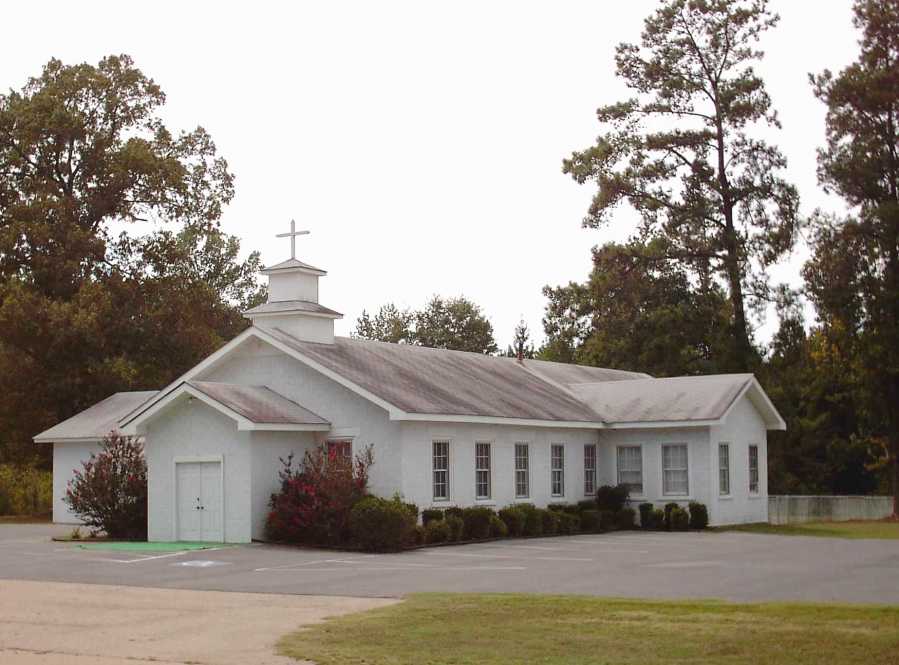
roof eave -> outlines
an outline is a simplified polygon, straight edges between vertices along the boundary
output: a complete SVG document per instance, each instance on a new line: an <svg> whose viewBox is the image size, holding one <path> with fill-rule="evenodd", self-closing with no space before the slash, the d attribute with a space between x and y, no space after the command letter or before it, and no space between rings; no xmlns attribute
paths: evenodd
<svg viewBox="0 0 899 665"><path fill-rule="evenodd" d="M437 414L397 412L390 415L390 419L396 421L413 421L467 423L526 426L531 427L564 428L591 429L601 429L607 426L600 421L569 421L487 416L483 416L459 414Z"/></svg>

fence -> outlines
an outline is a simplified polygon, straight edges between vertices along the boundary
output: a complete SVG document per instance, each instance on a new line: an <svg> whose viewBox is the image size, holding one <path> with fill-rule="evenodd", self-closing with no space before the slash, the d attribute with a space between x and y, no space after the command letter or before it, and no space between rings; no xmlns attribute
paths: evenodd
<svg viewBox="0 0 899 665"><path fill-rule="evenodd" d="M787 495L777 496L769 495L769 524L785 524L818 521L874 520L891 516L893 508L893 498L889 496L821 496Z"/></svg>

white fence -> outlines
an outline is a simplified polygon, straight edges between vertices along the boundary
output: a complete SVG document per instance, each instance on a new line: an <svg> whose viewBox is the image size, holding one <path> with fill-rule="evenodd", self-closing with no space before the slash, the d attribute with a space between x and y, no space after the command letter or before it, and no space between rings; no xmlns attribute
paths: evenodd
<svg viewBox="0 0 899 665"><path fill-rule="evenodd" d="M785 524L818 521L875 520L891 516L893 508L893 498L889 496L841 496L769 495L769 524Z"/></svg>

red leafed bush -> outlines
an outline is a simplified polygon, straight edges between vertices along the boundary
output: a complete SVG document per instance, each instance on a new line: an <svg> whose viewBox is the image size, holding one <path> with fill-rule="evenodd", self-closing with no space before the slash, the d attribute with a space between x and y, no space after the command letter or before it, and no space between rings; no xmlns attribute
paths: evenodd
<svg viewBox="0 0 899 665"><path fill-rule="evenodd" d="M129 437L112 431L103 441L102 450L83 463L83 469L74 471L74 477L69 483L64 500L73 512L89 527L102 530L111 538L142 540L147 538L147 467L142 444Z"/></svg>
<svg viewBox="0 0 899 665"><path fill-rule="evenodd" d="M266 537L273 541L321 545L346 544L350 538L350 512L353 506L367 495L369 469L373 462L372 446L368 446L350 460L336 453L329 454L325 445L305 452L302 464L295 467L293 454L281 460L283 467L279 473L281 490L271 496L266 524Z"/></svg>

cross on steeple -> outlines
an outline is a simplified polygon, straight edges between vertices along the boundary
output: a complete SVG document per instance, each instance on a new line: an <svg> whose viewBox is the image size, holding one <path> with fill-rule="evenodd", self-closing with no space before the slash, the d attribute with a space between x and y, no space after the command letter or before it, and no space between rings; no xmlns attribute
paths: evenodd
<svg viewBox="0 0 899 665"><path fill-rule="evenodd" d="M295 250L295 246L296 237L302 235L306 235L311 232L307 230L297 231L295 229L295 220L291 219L290 226L290 232L288 233L277 234L277 238L290 237L291 241L291 259L296 259Z"/></svg>

